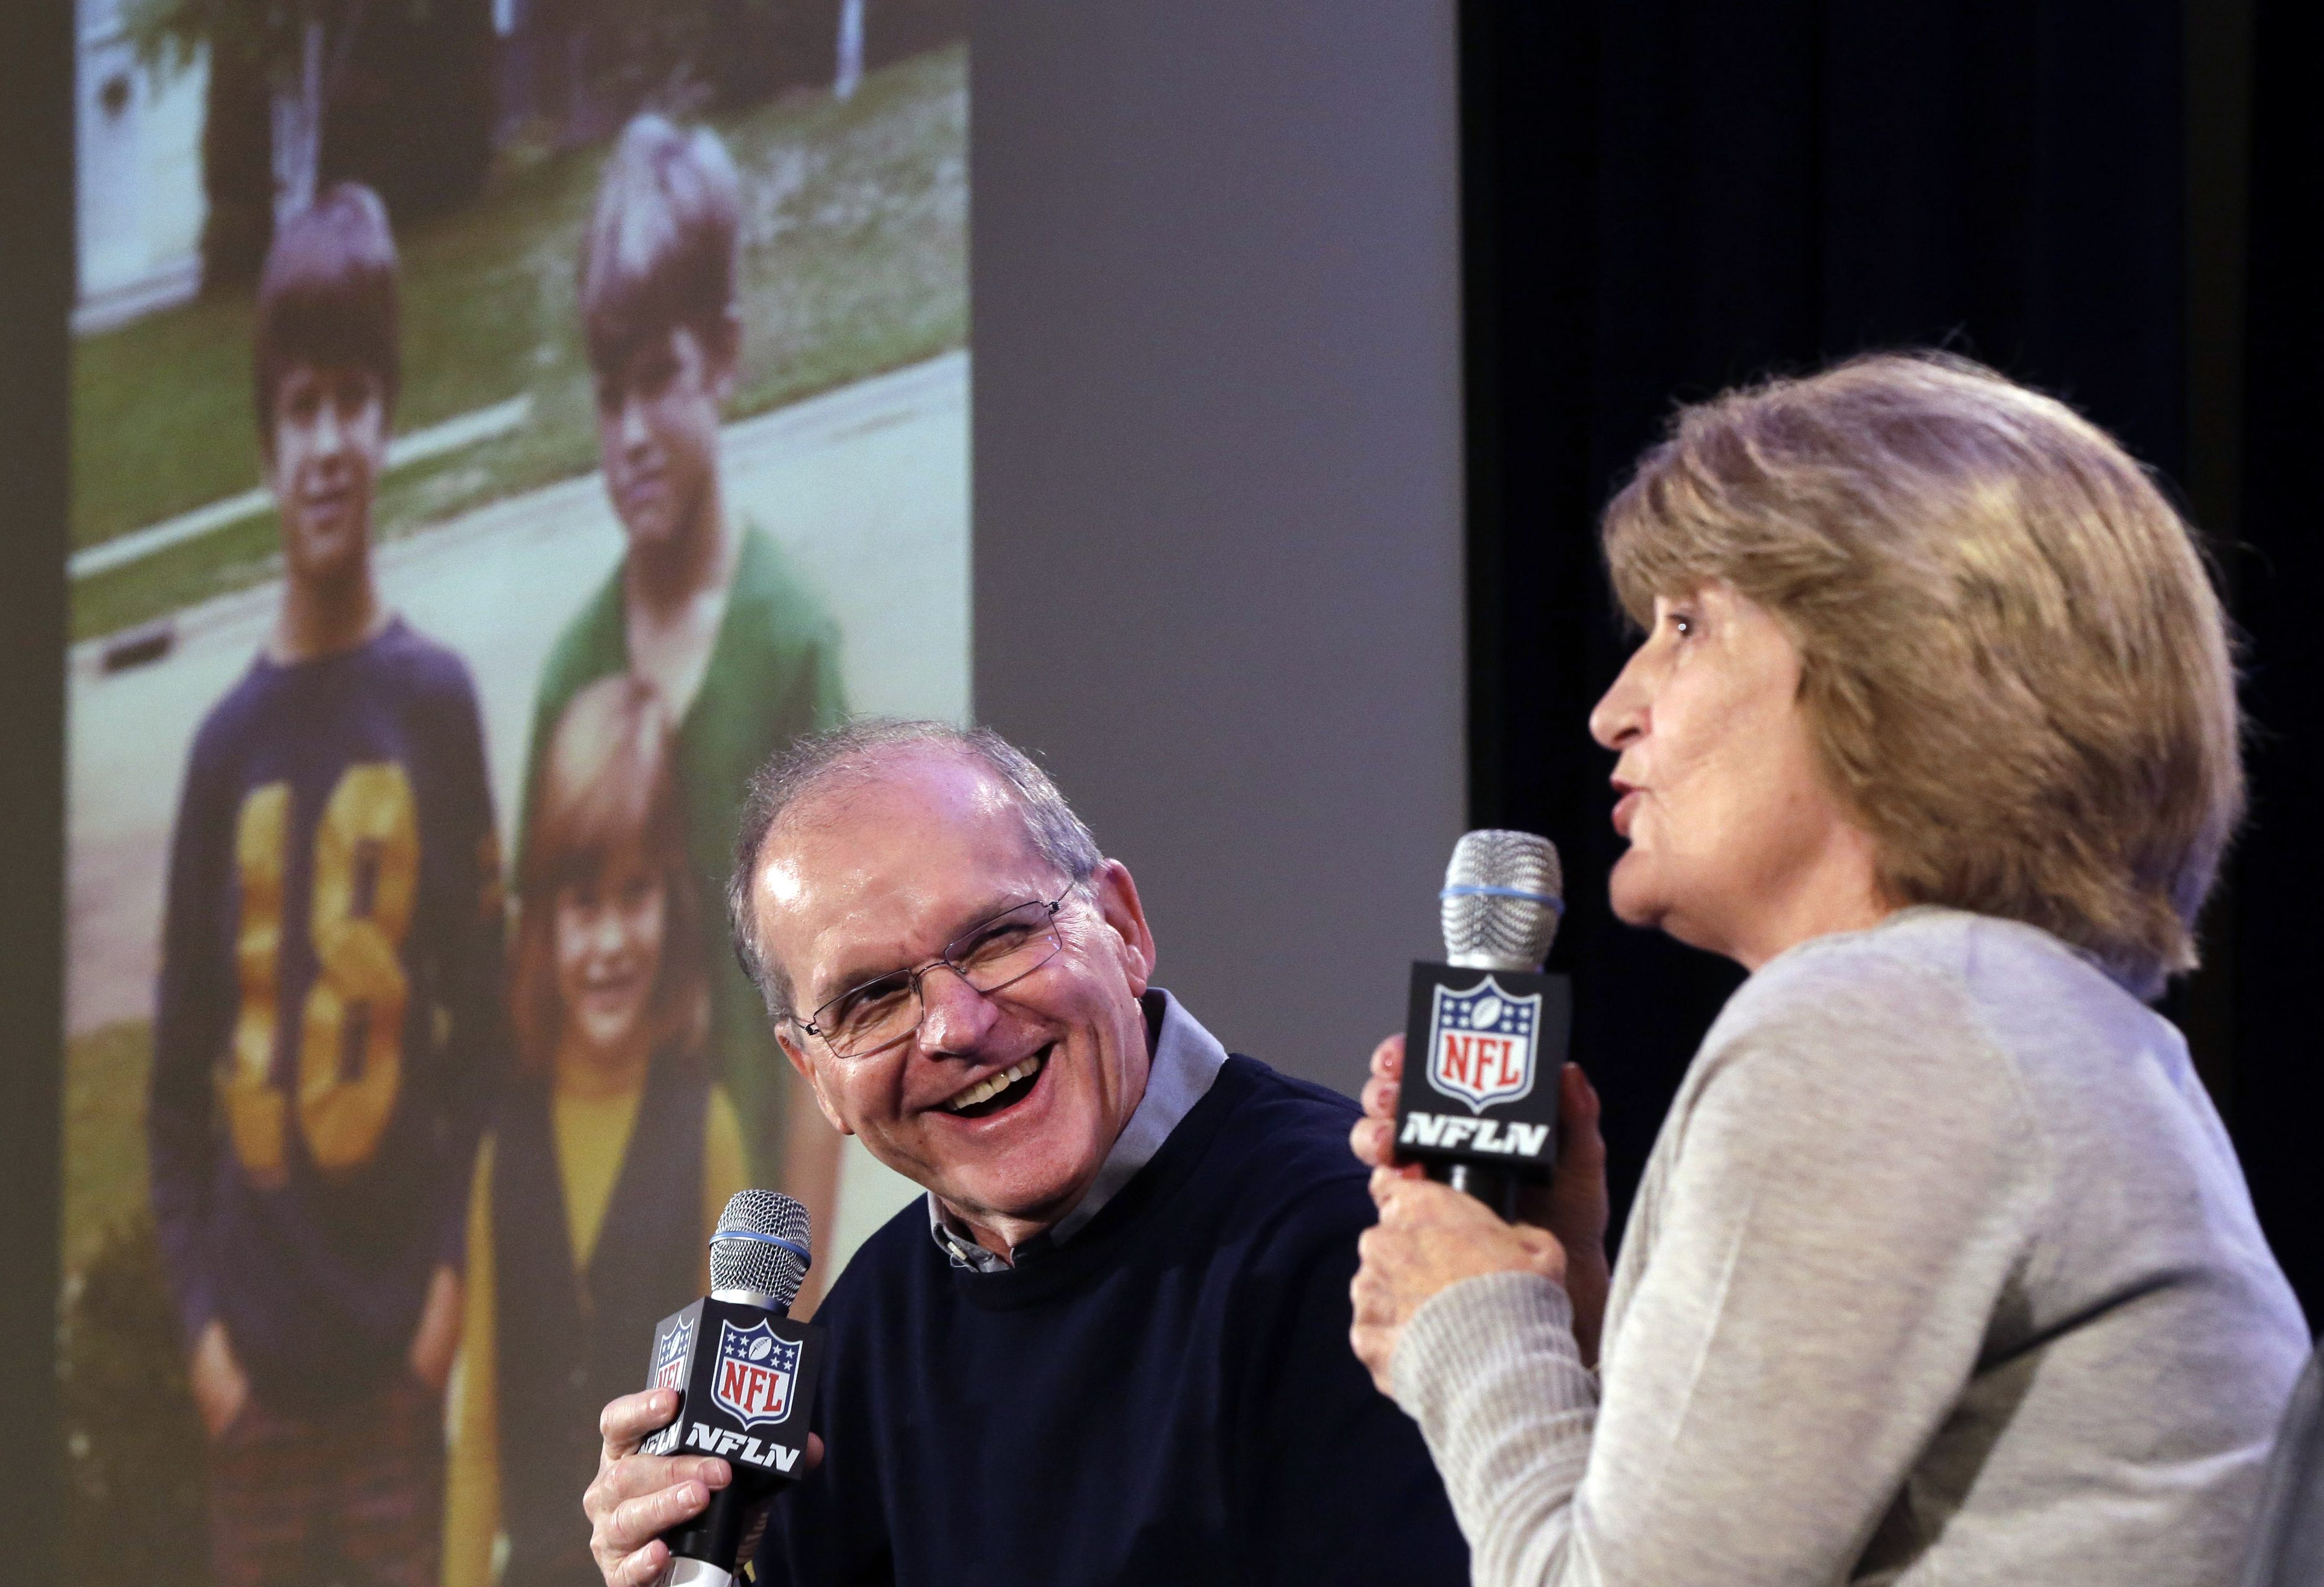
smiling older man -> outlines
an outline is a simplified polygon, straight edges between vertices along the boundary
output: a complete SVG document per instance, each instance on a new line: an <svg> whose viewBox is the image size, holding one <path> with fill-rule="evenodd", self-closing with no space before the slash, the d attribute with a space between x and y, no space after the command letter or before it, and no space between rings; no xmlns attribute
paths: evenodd
<svg viewBox="0 0 2324 1587"><path fill-rule="evenodd" d="M1466 1551L1414 1425L1375 1392L1345 1348L1357 1235L1374 1216L1362 1174L1344 1150L1354 1105L1225 1050L1152 976L1156 946L1129 870L1105 857L1039 769L996 735L927 724L866 724L806 741L760 773L747 804L731 895L739 952L765 992L780 1042L832 1123L929 1191L860 1250L817 1315L831 1330L829 1376L816 1418L827 1454L816 1472L777 1500L756 1565L761 1582L943 1583L1390 1582L1405 1587L1466 1581ZM698 1510L732 1473L718 1459L640 1455L637 1444L675 1409L667 1392L632 1395L606 1407L604 1459L586 1498L595 1555L612 1587L641 1587L668 1557L654 1535Z"/></svg>

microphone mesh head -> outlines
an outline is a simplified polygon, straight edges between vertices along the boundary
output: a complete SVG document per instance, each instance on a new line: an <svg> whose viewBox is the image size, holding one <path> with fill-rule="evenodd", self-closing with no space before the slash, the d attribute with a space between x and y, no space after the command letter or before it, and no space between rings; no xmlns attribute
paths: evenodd
<svg viewBox="0 0 2324 1587"><path fill-rule="evenodd" d="M1466 967L1532 971L1542 965L1555 935L1562 914L1562 867L1554 846L1544 836L1521 831L1486 829L1468 832L1457 843L1448 866L1441 905L1442 927L1449 963Z"/></svg>
<svg viewBox="0 0 2324 1587"><path fill-rule="evenodd" d="M779 1309L788 1309L805 1278L807 1259L785 1247L749 1237L753 1234L788 1241L804 1250L811 1247L811 1220L806 1207L788 1195L756 1188L741 1191L729 1200L719 1219L718 1232L742 1232L709 1241L712 1291L742 1290L773 1298Z"/></svg>

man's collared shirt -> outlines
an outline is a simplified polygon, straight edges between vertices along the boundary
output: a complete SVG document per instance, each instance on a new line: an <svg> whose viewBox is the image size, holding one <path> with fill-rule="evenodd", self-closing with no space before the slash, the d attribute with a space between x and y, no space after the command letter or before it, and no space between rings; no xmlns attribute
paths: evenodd
<svg viewBox="0 0 2324 1587"><path fill-rule="evenodd" d="M1012 1256L1019 1259L1071 1239L1153 1158L1172 1132L1212 1087L1228 1056L1222 1044L1167 992L1157 987L1141 998L1150 1029L1158 1017L1144 1094L1084 1196L1059 1223L1015 1248ZM945 1211L932 1191L926 1195L932 1236L955 1266L986 1273L1009 1271L1012 1261L981 1247L966 1226Z"/></svg>

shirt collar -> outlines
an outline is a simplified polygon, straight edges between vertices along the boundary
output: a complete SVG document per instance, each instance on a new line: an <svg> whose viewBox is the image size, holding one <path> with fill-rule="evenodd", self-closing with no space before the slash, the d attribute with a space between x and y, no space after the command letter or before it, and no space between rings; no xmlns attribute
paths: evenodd
<svg viewBox="0 0 2324 1587"><path fill-rule="evenodd" d="M1039 1242L1061 1244L1080 1231L1153 1158L1171 1133L1211 1088L1228 1056L1222 1044L1167 992L1157 987L1140 999L1154 1037L1145 1093L1084 1196L1056 1224L1018 1247L1014 1255L1026 1255ZM1010 1261L979 1246L968 1228L946 1212L932 1192L926 1196L932 1236L954 1266L988 1273L1010 1270Z"/></svg>

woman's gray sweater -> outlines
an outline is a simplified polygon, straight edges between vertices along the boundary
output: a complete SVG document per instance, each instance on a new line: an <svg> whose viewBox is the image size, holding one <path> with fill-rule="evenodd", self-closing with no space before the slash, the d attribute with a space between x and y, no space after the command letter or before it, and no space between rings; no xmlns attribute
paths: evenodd
<svg viewBox="0 0 2324 1587"><path fill-rule="evenodd" d="M1619 1251L1596 1375L1579 1361L1563 1290L1537 1277L1507 1273L1459 1283L1424 1304L1404 1332L1390 1365L1395 1398L1420 1423L1471 1545L1477 1583L1618 1583L1651 1587L1874 1582L1985 1587L2184 1587L2229 1582L2240 1559L2266 1453L2310 1342L2298 1306L2262 1237L2233 1151L2174 1029L2051 936L2020 923L1920 907L1868 930L1812 940L1774 959L1738 991L1704 1040L1661 1130Z"/></svg>

